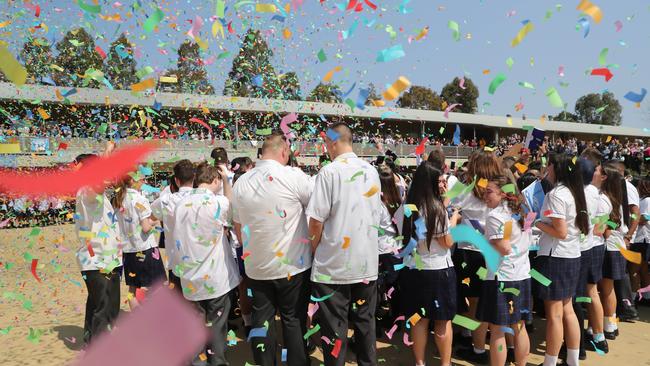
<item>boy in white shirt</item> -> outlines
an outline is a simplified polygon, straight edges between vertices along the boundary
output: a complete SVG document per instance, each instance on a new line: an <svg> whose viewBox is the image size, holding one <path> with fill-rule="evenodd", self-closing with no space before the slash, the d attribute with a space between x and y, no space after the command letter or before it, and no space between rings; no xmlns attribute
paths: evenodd
<svg viewBox="0 0 650 366"><path fill-rule="evenodd" d="M179 271L184 297L194 303L199 311L204 314L206 323L211 335L205 354L209 365L228 365L225 354L228 315L231 307L230 292L239 285L240 278L236 261L232 256L229 242L225 235L225 229L230 213L230 204L231 188L227 178L227 170L211 166L204 162L196 168L195 183L196 189L177 203L174 215L173 237L178 249L178 255L182 260ZM216 195L222 186L224 195Z"/></svg>

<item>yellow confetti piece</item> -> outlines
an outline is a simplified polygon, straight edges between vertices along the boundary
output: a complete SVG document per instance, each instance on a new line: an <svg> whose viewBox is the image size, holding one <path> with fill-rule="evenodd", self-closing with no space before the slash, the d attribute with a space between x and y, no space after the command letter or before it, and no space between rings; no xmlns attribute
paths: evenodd
<svg viewBox="0 0 650 366"><path fill-rule="evenodd" d="M324 82L330 82L335 72L339 72L343 69L342 68L341 66L336 66L336 67L329 71L327 73L322 80Z"/></svg>
<svg viewBox="0 0 650 366"><path fill-rule="evenodd" d="M484 178L480 178L477 183L477 186L482 188L486 188L488 184L488 179Z"/></svg>
<svg viewBox="0 0 650 366"><path fill-rule="evenodd" d="M468 276L466 279L465 277L462 281L462 284L464 284L468 286L469 286L470 282L470 278Z"/></svg>
<svg viewBox="0 0 650 366"><path fill-rule="evenodd" d="M642 260L641 253L635 252L628 250L622 246L619 246L620 251L624 258L630 262L638 264L641 264Z"/></svg>
<svg viewBox="0 0 650 366"><path fill-rule="evenodd" d="M359 305L363 305L366 301L362 299L360 299L355 302Z"/></svg>
<svg viewBox="0 0 650 366"><path fill-rule="evenodd" d="M95 237L95 233L91 231L86 231L80 230L78 234L78 235L80 238L84 238L91 239Z"/></svg>
<svg viewBox="0 0 650 366"><path fill-rule="evenodd" d="M602 19L602 12L599 7L592 3L591 1L587 0L582 0L579 4L576 9L581 11L593 18L593 19L596 23L600 23Z"/></svg>
<svg viewBox="0 0 650 366"><path fill-rule="evenodd" d="M504 240L510 240L511 235L512 231L512 221L506 221L504 225Z"/></svg>
<svg viewBox="0 0 650 366"><path fill-rule="evenodd" d="M612 140L612 136L607 136L606 143L608 143Z"/></svg>
<svg viewBox="0 0 650 366"><path fill-rule="evenodd" d="M214 22L212 28L212 36L216 38L219 33L221 36L221 38L225 38L224 30L222 25L220 21L219 22L218 20Z"/></svg>
<svg viewBox="0 0 650 366"><path fill-rule="evenodd" d="M178 81L177 77L175 76L163 76L158 80L162 83L177 83Z"/></svg>
<svg viewBox="0 0 650 366"><path fill-rule="evenodd" d="M410 210L413 212L418 212L418 209L416 205L414 204L406 204L405 206Z"/></svg>
<svg viewBox="0 0 650 366"><path fill-rule="evenodd" d="M421 316L417 313L415 313L408 319L408 323L409 321L413 326L418 322L421 320Z"/></svg>
<svg viewBox="0 0 650 366"><path fill-rule="evenodd" d="M382 93L382 97L386 100L393 100L397 98L403 91L410 87L411 84L409 80L403 76L400 76L391 86Z"/></svg>
<svg viewBox="0 0 650 366"><path fill-rule="evenodd" d="M207 355L206 357L205 353L202 353L199 355L199 359L202 361L206 361L207 359Z"/></svg>
<svg viewBox="0 0 650 366"><path fill-rule="evenodd" d="M16 154L21 152L20 144L18 143L6 143L4 144L0 144L0 154Z"/></svg>
<svg viewBox="0 0 650 366"><path fill-rule="evenodd" d="M136 274L131 272L128 273L129 277L136 277Z"/></svg>
<svg viewBox="0 0 650 366"><path fill-rule="evenodd" d="M284 253L281 251L279 251L274 254L278 257L283 257Z"/></svg>
<svg viewBox="0 0 650 366"><path fill-rule="evenodd" d="M155 81L153 78L149 78L142 81L138 83L134 84L131 85L131 90L135 92L138 92L153 88L155 85Z"/></svg>
<svg viewBox="0 0 650 366"><path fill-rule="evenodd" d="M46 120L50 118L50 116L43 108L39 107L37 110L42 119Z"/></svg>
<svg viewBox="0 0 650 366"><path fill-rule="evenodd" d="M369 198L370 197L377 193L379 191L379 187L378 187L375 185L373 185L367 192L363 194L364 196Z"/></svg>
<svg viewBox="0 0 650 366"><path fill-rule="evenodd" d="M291 38L292 34L292 32L287 28L286 27L283 31L283 35L284 39L288 39Z"/></svg>
<svg viewBox="0 0 650 366"><path fill-rule="evenodd" d="M255 8L256 12L263 13L273 13L277 12L277 8L275 4L261 4L257 3Z"/></svg>
<svg viewBox="0 0 650 366"><path fill-rule="evenodd" d="M525 173L528 169L529 168L525 165L517 162L516 164L515 162L515 167L519 172L521 174Z"/></svg>
<svg viewBox="0 0 650 366"><path fill-rule="evenodd" d="M0 47L0 71L12 82L18 86L22 85L26 82L27 73L26 69L22 66L4 45Z"/></svg>
<svg viewBox="0 0 650 366"><path fill-rule="evenodd" d="M514 47L518 45L526 36L534 28L532 22L529 22L520 29L516 36L512 41L511 43L511 47Z"/></svg>
<svg viewBox="0 0 650 366"><path fill-rule="evenodd" d="M343 239L342 249L347 249L349 247L350 243L350 237L344 236Z"/></svg>
<svg viewBox="0 0 650 366"><path fill-rule="evenodd" d="M0 22L0 28L3 28L11 24L11 21L10 20L6 20L8 21Z"/></svg>

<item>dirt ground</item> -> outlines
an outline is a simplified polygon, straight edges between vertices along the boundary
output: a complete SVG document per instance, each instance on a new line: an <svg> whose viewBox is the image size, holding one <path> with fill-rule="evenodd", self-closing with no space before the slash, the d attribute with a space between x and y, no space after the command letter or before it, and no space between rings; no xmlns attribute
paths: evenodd
<svg viewBox="0 0 650 366"><path fill-rule="evenodd" d="M86 290L74 258L75 241L72 225L35 229L0 230L0 365L57 365L66 364L75 359L83 345L82 334ZM650 342L650 308L642 306L639 310L641 319L633 323L620 323L620 337L615 341L610 341L610 353L604 357L588 351L588 358L582 365L650 365L650 358L647 353ZM396 333L390 344L386 338L378 340L378 351L379 365L414 365L411 352L402 342L401 334ZM531 354L528 364L537 365L543 361L544 348L543 337L544 320L536 320L537 331L531 335ZM249 345L240 339L236 346L229 348L228 355L231 365L254 364ZM427 359L429 365L439 364L434 354L435 347L432 337L428 347L429 355ZM319 365L323 359L319 350L312 355L312 365ZM36 271L41 283L31 273L32 259L38 259ZM348 351L348 365L354 365L354 355ZM244 331L237 321L237 336L242 337ZM126 289L122 288L122 298L126 301ZM466 362L454 360L458 365L470 365ZM122 307L124 311L129 311L124 301Z"/></svg>

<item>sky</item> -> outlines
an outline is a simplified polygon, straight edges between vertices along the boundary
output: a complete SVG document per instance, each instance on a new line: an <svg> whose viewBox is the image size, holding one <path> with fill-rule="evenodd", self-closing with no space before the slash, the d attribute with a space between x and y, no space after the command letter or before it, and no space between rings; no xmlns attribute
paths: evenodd
<svg viewBox="0 0 650 366"><path fill-rule="evenodd" d="M595 0L603 15L600 22L576 9L579 0L565 1L454 0L446 1L414 0L381 1L377 0L305 0L283 17L279 10L274 13L257 12L255 4L277 4L283 7L289 2L269 0L225 0L224 23L231 23L233 34L225 28L225 37L212 35L213 22L217 22L217 0L189 1L97 1L102 11L97 15L83 11L76 1L35 1L31 2L0 0L0 40L8 43L9 48L16 56L29 35L42 36L52 42L58 42L69 29L84 26L95 39L96 44L108 53L110 43L123 31L136 46L135 58L139 69L151 65L158 73L175 66L178 46L191 36L187 34L197 23L197 18L204 23L195 34L209 45L202 54L211 82L218 94L222 92L224 83L245 32L250 27L260 30L274 53L273 64L278 73L293 71L298 74L304 97L336 66L343 68L330 79L345 92L354 87L350 95L354 100L361 89L372 83L381 91L402 75L413 84L429 87L439 93L444 85L457 77L471 78L479 89L479 114L504 115L508 114L533 118L560 113L562 109L552 106L545 94L547 88L554 87L571 113L577 99L587 93L613 92L623 107L623 126L650 128L650 102L648 97L638 106L622 97L629 92L641 93L641 88L650 88L650 1L632 0ZM589 76L589 69L602 67L598 56L607 48L605 61L614 76L608 83L602 76ZM166 16L152 33L146 32L142 25L158 6ZM377 61L379 51L402 45L405 56L386 62ZM527 21L533 28L515 48L510 43ZM507 78L492 95L488 91L491 81L501 73ZM589 34L577 26L583 17L589 21ZM459 25L458 39L448 25L451 20ZM349 2L358 2L357 10L345 10ZM328 59L321 63L317 55L322 49ZM419 40L415 39L426 26L429 32ZM522 103L523 109L515 112L515 105ZM36 18L36 5L40 6L40 14ZM507 61L510 57L514 61L509 68ZM535 89L522 87L523 82ZM292 34L285 39L286 30Z"/></svg>

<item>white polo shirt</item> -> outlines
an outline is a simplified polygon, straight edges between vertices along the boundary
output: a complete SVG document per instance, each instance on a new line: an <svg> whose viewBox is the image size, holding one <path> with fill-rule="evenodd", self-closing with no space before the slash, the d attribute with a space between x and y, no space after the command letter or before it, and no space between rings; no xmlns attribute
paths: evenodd
<svg viewBox="0 0 650 366"><path fill-rule="evenodd" d="M602 192L599 192L599 200L597 210L594 217L599 218L604 216L609 217L612 211L612 206L611 202L607 196L607 195ZM592 247L603 245L605 244L605 240L602 235L598 236L592 235L593 243Z"/></svg>
<svg viewBox="0 0 650 366"><path fill-rule="evenodd" d="M594 185L590 184L585 186L584 190L588 214L589 216L589 226L590 228L589 233L586 237L585 240L581 241L581 251L586 251L594 247L595 243L594 235L593 230L595 226L593 220L597 217L598 207L600 203L599 190Z"/></svg>
<svg viewBox="0 0 650 366"><path fill-rule="evenodd" d="M259 160L255 167L240 177L233 188L233 221L242 225L243 252L248 254L244 261L246 273L250 278L257 280L271 280L283 278L300 273L310 268L312 260L310 245L308 239L308 224L304 211L309 202L313 186L308 176L302 172L291 167L284 166L274 160ZM248 227L245 234L243 227Z"/></svg>
<svg viewBox="0 0 650 366"><path fill-rule="evenodd" d="M576 213L576 208L575 201L571 192L566 186L559 184L546 194L542 208L542 216L541 221L551 225L551 218L560 218L565 220L567 225L567 237L561 240L553 237L543 231L539 241L540 249L537 256L548 256L562 258L580 258L580 239L581 233L575 223Z"/></svg>
<svg viewBox="0 0 650 366"><path fill-rule="evenodd" d="M381 187L379 177L375 168L351 152L339 156L331 163L321 169L316 178L314 189L307 211L308 216L323 223L323 230L321 239L314 256L311 278L313 282L335 284L352 284L364 281L373 281L377 279L378 269L378 226L380 221L381 203L380 197Z"/></svg>
<svg viewBox="0 0 650 366"><path fill-rule="evenodd" d="M628 228L622 219L623 215L623 207L619 205L619 208L621 219L620 225L614 229L609 227L611 230L609 235L605 241L607 251L616 252L620 251L620 247L625 248L625 241L624 236L628 233Z"/></svg>
<svg viewBox="0 0 650 366"><path fill-rule="evenodd" d="M395 239L398 235L397 231L393 222L394 218L390 214L390 212L383 202L381 202L381 206L380 221L379 228L382 230L378 230L379 236L379 255L383 254L394 253L401 247L401 243L397 243Z"/></svg>
<svg viewBox="0 0 650 366"><path fill-rule="evenodd" d="M636 243L650 243L650 220L644 225L639 225L636 234L634 241ZM640 201L640 215L644 215L650 219L650 197L647 197Z"/></svg>
<svg viewBox="0 0 650 366"><path fill-rule="evenodd" d="M98 194L88 188L83 188L76 194L76 205L74 217L75 221L75 230L78 240L79 246L76 252L77 261L81 271L99 270L122 265L122 253L118 245L116 224L113 220L114 214L113 207L105 194Z"/></svg>
<svg viewBox="0 0 650 366"><path fill-rule="evenodd" d="M484 231L485 229L485 224L487 216L490 211L485 202L474 195L473 190L470 191L454 198L452 201L452 205L461 209L461 223L471 227L475 227L472 223L472 221L477 222ZM461 249L479 251L479 249L470 243L464 242L458 242L457 247Z"/></svg>
<svg viewBox="0 0 650 366"><path fill-rule="evenodd" d="M486 222L485 235L488 240L500 239L504 239L506 223L510 221L511 231L509 239L511 246L511 253L503 257L497 271L493 272L488 269L488 273L485 279L492 280L496 279L500 281L521 281L530 278L530 263L528 254L529 248L533 241L532 235L531 231L522 232L520 225L512 216L510 210L504 202L503 204L490 211L489 215Z"/></svg>
<svg viewBox="0 0 650 366"><path fill-rule="evenodd" d="M634 185L630 182L627 180L625 180L626 184L627 193L628 199L628 205L635 205L640 208L640 197L638 191ZM630 233L630 235L634 238L635 233Z"/></svg>
<svg viewBox="0 0 650 366"><path fill-rule="evenodd" d="M173 234L174 220L174 213L177 203L193 191L192 187L180 187L178 192L162 195L151 204L151 209L154 216L162 221L164 227L165 237L165 249L167 256L167 269L174 271L176 265L180 263L180 258L178 255L177 245L174 240Z"/></svg>
<svg viewBox="0 0 650 366"><path fill-rule="evenodd" d="M138 191L131 188L127 188L127 193L125 196L122 209L116 212L117 221L120 235L120 239L124 246L123 253L132 253L144 251L159 245L155 236L154 228L145 234L142 230L140 222L145 219L151 216L151 207L147 199Z"/></svg>
<svg viewBox="0 0 650 366"><path fill-rule="evenodd" d="M438 270L453 267L453 263L450 249L440 246L436 238L449 234L449 219L445 213L444 220L437 223L437 228L432 237L429 247L427 249L426 237L422 239L418 240L415 251L405 254L403 263L409 268L416 268L420 270ZM399 231L403 233L404 215L404 204L395 212L396 221Z"/></svg>
<svg viewBox="0 0 650 366"><path fill-rule="evenodd" d="M230 205L228 200L225 196L217 195L206 189L196 189L177 203L174 215L174 227L173 234L174 242L178 244L178 254L181 258L180 266L183 270L178 274L181 279L184 297L189 300L196 301L218 298L239 285L240 279L237 263L231 252L230 244L225 234L224 227L228 222L230 211Z"/></svg>

